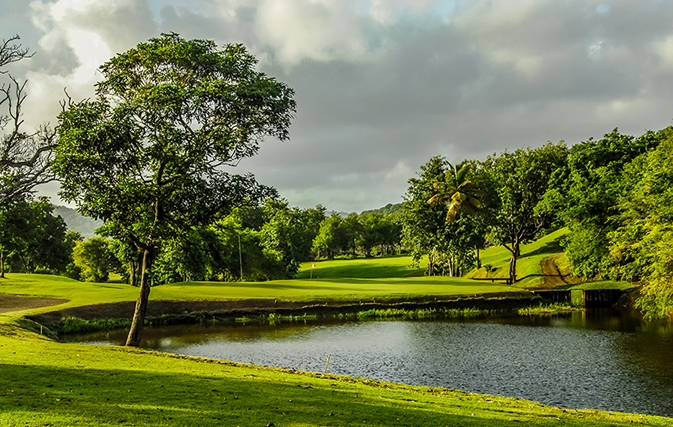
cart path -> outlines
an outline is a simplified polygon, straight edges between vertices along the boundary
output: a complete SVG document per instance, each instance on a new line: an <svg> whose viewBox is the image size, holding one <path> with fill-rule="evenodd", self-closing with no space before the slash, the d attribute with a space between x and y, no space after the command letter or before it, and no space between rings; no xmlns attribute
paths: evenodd
<svg viewBox="0 0 673 427"><path fill-rule="evenodd" d="M542 259L541 264L542 274L544 274L544 288L552 288L557 286L566 285L567 283L563 278L556 265L554 261L564 255L563 254L559 254Z"/></svg>

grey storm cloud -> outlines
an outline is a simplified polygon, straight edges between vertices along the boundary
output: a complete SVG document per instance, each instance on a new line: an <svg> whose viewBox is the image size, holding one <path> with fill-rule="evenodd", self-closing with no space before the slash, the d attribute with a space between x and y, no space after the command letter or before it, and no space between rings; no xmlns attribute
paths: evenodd
<svg viewBox="0 0 673 427"><path fill-rule="evenodd" d="M638 134L670 125L673 88L673 1L446 0L231 0L227 1L137 0L98 2L91 0L24 1L7 0L5 7L13 22L0 18L3 27L20 34L25 44L37 52L34 58L15 69L31 83L31 108L26 114L27 123L54 122L64 86L75 97L91 96L96 78L95 67L110 56L162 32L178 32L182 37L214 39L218 44L243 42L259 60L259 69L294 88L298 107L289 142L265 141L258 155L239 164L240 172L253 171L261 182L277 187L293 206L309 207L319 203L336 211L362 211L401 201L409 180L432 155L443 155L453 162L469 158L482 159L495 152L563 140L570 144L601 136L618 126L623 133Z"/></svg>

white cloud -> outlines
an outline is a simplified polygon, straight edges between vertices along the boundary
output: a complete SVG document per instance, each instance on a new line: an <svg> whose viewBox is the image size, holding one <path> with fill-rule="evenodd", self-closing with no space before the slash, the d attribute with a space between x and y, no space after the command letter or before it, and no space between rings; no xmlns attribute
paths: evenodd
<svg viewBox="0 0 673 427"><path fill-rule="evenodd" d="M651 47L655 53L659 56L664 63L668 65L673 65L673 35L670 35L662 39L657 40L651 44Z"/></svg>
<svg viewBox="0 0 673 427"><path fill-rule="evenodd" d="M350 60L362 59L368 55L367 44L358 21L358 16L352 13L353 1L333 0L268 0L261 3L258 9L258 31L262 40L273 48L277 58L285 64L294 65L305 59L324 61L339 59Z"/></svg>

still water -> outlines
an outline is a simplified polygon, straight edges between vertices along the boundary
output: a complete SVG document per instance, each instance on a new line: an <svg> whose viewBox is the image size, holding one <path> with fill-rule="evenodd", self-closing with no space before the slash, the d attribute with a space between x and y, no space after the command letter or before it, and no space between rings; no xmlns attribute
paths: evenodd
<svg viewBox="0 0 673 427"><path fill-rule="evenodd" d="M166 352L302 370L322 372L330 354L329 373L425 386L442 387L527 399L568 408L590 408L673 417L673 326L669 323L647 324L628 313L586 311L551 317L494 318L478 320L380 321L305 324L210 326L182 326L145 329L142 347ZM87 343L123 345L126 332L72 336L67 340Z"/></svg>

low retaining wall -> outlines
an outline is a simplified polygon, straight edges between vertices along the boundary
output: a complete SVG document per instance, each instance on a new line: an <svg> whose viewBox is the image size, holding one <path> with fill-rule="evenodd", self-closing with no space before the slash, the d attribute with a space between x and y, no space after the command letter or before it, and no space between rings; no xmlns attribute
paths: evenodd
<svg viewBox="0 0 673 427"><path fill-rule="evenodd" d="M595 289L591 290L537 290L532 292L540 297L546 303L570 303L574 305L589 308L611 307L619 302L628 293L622 290L616 289Z"/></svg>

